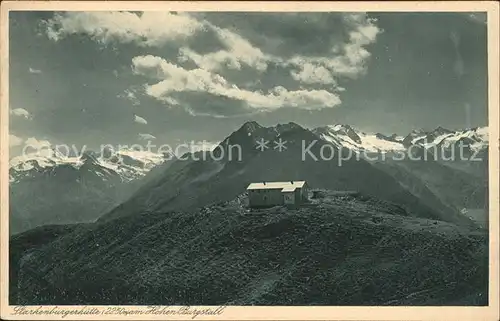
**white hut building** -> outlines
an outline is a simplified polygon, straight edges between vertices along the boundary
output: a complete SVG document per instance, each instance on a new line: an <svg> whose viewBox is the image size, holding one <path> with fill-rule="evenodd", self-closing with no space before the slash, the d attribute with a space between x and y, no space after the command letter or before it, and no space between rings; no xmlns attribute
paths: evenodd
<svg viewBox="0 0 500 321"><path fill-rule="evenodd" d="M299 205L308 199L308 187L306 181L290 181L286 182L269 182L251 183L247 188L248 193L249 207L255 208L258 207L269 207L279 205L284 205L297 206Z"/></svg>

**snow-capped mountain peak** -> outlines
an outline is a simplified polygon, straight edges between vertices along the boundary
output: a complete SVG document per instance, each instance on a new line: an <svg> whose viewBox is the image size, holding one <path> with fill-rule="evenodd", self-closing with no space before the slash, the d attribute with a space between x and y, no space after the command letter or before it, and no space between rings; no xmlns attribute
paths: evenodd
<svg viewBox="0 0 500 321"><path fill-rule="evenodd" d="M107 175L119 175L122 181L130 181L144 176L154 167L162 163L166 160L168 155L159 154L147 151L141 151L126 149L122 149L117 151L105 150L101 153L90 151L86 151L79 156L71 157L66 156L54 149L41 149L39 151L18 156L12 158L9 163L10 171L10 182L13 183L24 177L31 177L37 173L64 165L69 166L77 170L84 165L98 176L103 177Z"/></svg>
<svg viewBox="0 0 500 321"><path fill-rule="evenodd" d="M98 159L99 165L114 171L120 175L123 180L132 180L146 175L146 173L156 166L162 164L166 159L166 155L155 153L148 151L142 151L126 149L122 149L115 152L101 155Z"/></svg>
<svg viewBox="0 0 500 321"><path fill-rule="evenodd" d="M75 168L79 168L82 164L82 161L80 157L66 157L56 150L52 149L43 149L38 152L30 153L14 157L9 161L9 167L16 170L21 171L25 171L30 170L34 168L42 168L51 167L63 164L74 166Z"/></svg>
<svg viewBox="0 0 500 321"><path fill-rule="evenodd" d="M332 125L316 128L311 131L321 138L335 145L340 148L348 148L357 152L363 151L372 152L399 150L405 149L401 142L397 140L397 135L392 135L391 137L387 137L381 134L375 134L365 133L355 129L348 125L336 124L338 125Z"/></svg>
<svg viewBox="0 0 500 321"><path fill-rule="evenodd" d="M488 127L479 127L477 128L467 129L449 133L450 134L444 135L441 140L435 139L431 146L444 146L445 148L449 148L454 145L457 146L461 143L465 146L467 146L472 150L481 150L487 147L489 142L488 131Z"/></svg>
<svg viewBox="0 0 500 321"><path fill-rule="evenodd" d="M457 145L461 142L472 150L481 150L488 146L488 127L483 127L453 131L442 127L439 127L431 131L425 131L420 129L414 130L404 137L400 137L395 134L389 136L379 133L374 134L362 132L347 125L342 125L338 124L319 127L312 130L316 135L338 147L348 148L358 152L385 152L405 150L411 146L419 146L427 149L435 147L450 148Z"/></svg>

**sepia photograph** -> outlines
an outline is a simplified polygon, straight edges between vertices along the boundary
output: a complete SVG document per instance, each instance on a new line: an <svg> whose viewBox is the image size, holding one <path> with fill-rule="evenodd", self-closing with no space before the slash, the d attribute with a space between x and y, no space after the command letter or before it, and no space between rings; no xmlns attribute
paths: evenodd
<svg viewBox="0 0 500 321"><path fill-rule="evenodd" d="M274 2L269 7L228 2L142 4L138 2L107 4L31 2L23 3L2 4L1 206L2 214L2 318L9 319L149 319L314 319L314 308L327 308L316 319L343 319L335 307L360 308L358 319L391 319L362 308L434 308L433 320L452 318L438 308L477 309L455 314L452 319L498 320L498 206L499 200L498 3L483 2L434 7L413 1L398 10L398 3L356 4Z"/></svg>

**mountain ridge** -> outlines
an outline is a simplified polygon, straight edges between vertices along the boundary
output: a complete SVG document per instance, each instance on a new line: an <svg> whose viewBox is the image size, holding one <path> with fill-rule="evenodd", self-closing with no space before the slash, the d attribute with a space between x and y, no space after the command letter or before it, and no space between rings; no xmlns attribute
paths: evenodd
<svg viewBox="0 0 500 321"><path fill-rule="evenodd" d="M294 123L283 126L264 127L256 123L246 123L224 139L219 145L220 153L227 151L232 143L243 147L242 159L229 159L225 153L221 159L175 161L167 170L148 184L144 185L129 199L98 220L103 221L129 215L146 212L193 209L210 204L228 200L243 192L247 185L253 181L292 180L307 180L312 187L345 190L357 190L363 193L383 199L402 203L419 217L438 218L457 223L470 224L469 220L461 215L457 215L444 203L433 209L405 189L394 177L379 169L363 159L345 158L344 163L340 165L334 160L301 159L303 145L315 143L311 150L316 155L320 155L323 148L329 146L336 158L348 156L346 150L332 146L328 141L320 139L314 132ZM272 147L261 151L256 144L257 139L264 139L269 141L282 139L288 143L282 153Z"/></svg>

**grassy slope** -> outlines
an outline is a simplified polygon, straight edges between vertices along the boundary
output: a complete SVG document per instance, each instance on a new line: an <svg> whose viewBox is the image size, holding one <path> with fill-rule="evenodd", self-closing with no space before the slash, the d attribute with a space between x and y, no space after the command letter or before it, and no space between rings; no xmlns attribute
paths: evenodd
<svg viewBox="0 0 500 321"><path fill-rule="evenodd" d="M9 298L10 302L16 302L18 296L17 285L19 267L21 260L25 255L29 255L30 250L39 249L65 234L69 233L75 229L78 225L48 225L46 226L38 227L28 231L12 236L9 241L9 264L11 268L9 270L9 279L10 285Z"/></svg>
<svg viewBox="0 0 500 321"><path fill-rule="evenodd" d="M422 184L426 185L433 194L440 198L443 203L459 210L463 208L485 208L487 205L487 181L481 180L468 173L442 164L431 160L427 161L415 161L405 160L403 161L393 161L379 162L376 165L389 173L400 181L413 185Z"/></svg>
<svg viewBox="0 0 500 321"><path fill-rule="evenodd" d="M21 258L22 267L10 286L19 286L21 304L152 304L335 305L407 305L486 304L488 275L487 264L487 235L481 230L467 230L445 222L408 217L401 207L371 198L345 196L331 198L311 207L288 211L280 207L256 211L246 210L235 201L218 204L188 213L175 212L134 215L96 224L80 226Z"/></svg>

